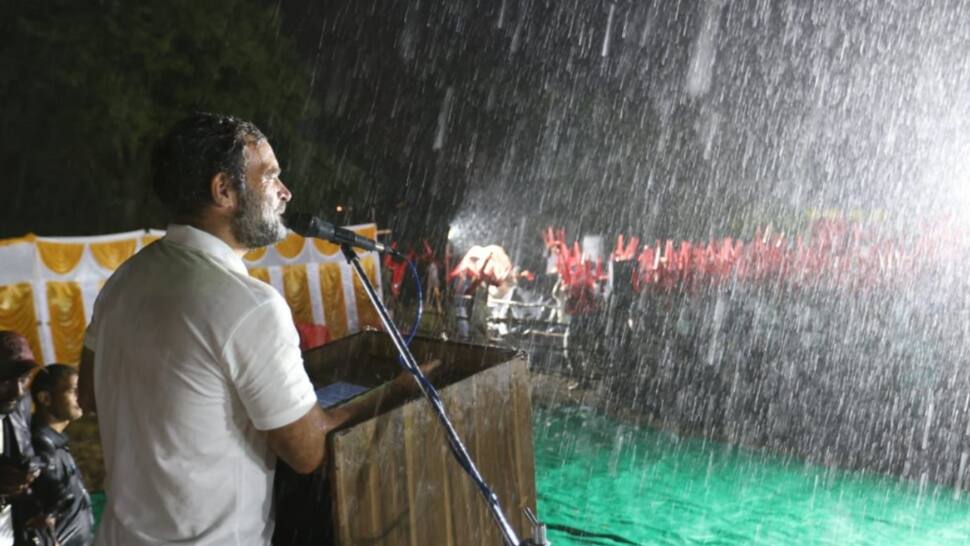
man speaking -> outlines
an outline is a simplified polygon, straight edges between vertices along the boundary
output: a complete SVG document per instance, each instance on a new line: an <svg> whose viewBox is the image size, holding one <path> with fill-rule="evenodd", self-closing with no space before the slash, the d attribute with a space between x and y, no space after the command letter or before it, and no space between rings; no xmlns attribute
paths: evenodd
<svg viewBox="0 0 970 546"><path fill-rule="evenodd" d="M82 359L80 394L83 407L98 414L105 460L107 501L96 544L127 546L180 543L202 545L269 544L273 530L271 488L277 455L298 472L309 473L323 463L325 434L344 419L341 415L321 411L303 366L298 339L286 301L270 286L250 277L241 257L249 250L275 243L287 234L281 216L292 195L280 178L280 167L268 140L253 124L228 116L197 113L175 125L157 146L153 162L155 192L175 217L164 238L145 248L119 268L100 291L86 335Z"/></svg>

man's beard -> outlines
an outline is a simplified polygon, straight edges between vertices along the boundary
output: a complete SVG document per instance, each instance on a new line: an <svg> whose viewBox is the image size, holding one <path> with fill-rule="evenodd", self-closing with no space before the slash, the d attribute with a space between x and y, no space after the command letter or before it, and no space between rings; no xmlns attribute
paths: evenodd
<svg viewBox="0 0 970 546"><path fill-rule="evenodd" d="M230 228L233 235L240 244L246 248L252 249L267 246L280 241L286 237L287 229L280 216L282 211L272 210L266 198L260 199L258 194L243 185L242 189L239 193L239 209L231 221Z"/></svg>

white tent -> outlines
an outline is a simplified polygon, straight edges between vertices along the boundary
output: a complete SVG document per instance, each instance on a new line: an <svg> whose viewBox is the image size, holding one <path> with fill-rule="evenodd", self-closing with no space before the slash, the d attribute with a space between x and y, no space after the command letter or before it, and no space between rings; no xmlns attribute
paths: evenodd
<svg viewBox="0 0 970 546"><path fill-rule="evenodd" d="M21 238L0 240L0 330L14 330L27 337L38 359L44 362L78 362L84 334L98 292L105 281L120 264L139 250L164 235L164 231L144 230L91 237L40 237L29 235ZM245 258L250 274L274 286L287 299L297 323L327 324L334 339L353 333L364 326L379 327L378 319L358 281L336 246L318 239L308 239L292 233L278 244L251 252ZM360 252L361 262L380 293L379 261L377 254ZM376 238L376 224L349 227L363 237Z"/></svg>

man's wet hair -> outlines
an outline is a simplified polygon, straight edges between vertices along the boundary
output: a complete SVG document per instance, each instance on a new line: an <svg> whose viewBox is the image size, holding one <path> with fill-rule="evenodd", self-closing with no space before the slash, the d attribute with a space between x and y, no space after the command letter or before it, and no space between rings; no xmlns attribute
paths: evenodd
<svg viewBox="0 0 970 546"><path fill-rule="evenodd" d="M191 216L212 203L210 184L213 177L222 172L227 174L237 190L243 190L245 178L245 158L243 153L246 145L265 139L265 135L252 123L232 116L201 112L191 115L175 124L157 144L153 152L153 187L156 194L171 212L177 216Z"/></svg>
<svg viewBox="0 0 970 546"><path fill-rule="evenodd" d="M45 366L37 373L31 386L31 394L36 399L39 392L47 392L53 395L63 379L78 374L78 370L74 366L56 363Z"/></svg>

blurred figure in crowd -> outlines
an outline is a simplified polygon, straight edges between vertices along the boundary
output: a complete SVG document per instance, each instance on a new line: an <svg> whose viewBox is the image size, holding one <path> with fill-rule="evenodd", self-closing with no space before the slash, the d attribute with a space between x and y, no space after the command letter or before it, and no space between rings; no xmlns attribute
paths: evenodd
<svg viewBox="0 0 970 546"><path fill-rule="evenodd" d="M26 512L30 504L21 502L40 469L31 444L30 428L31 424L30 415L31 402L29 390L34 377L40 368L26 339L18 333L10 331L0 331L0 546L13 545L15 536L14 521L25 522L35 514ZM16 515L12 506L16 500L17 506ZM19 531L24 526L18 525Z"/></svg>

